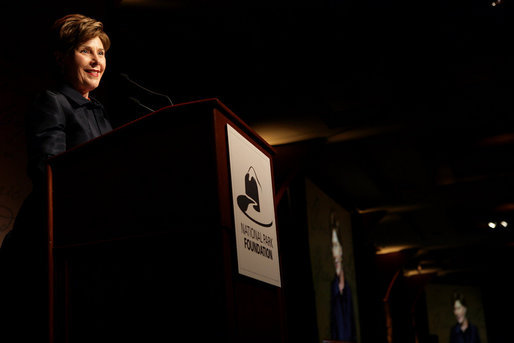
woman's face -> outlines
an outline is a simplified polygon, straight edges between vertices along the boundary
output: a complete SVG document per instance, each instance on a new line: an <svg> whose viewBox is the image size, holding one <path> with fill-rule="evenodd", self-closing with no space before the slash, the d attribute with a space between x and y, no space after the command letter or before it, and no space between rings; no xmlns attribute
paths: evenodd
<svg viewBox="0 0 514 343"><path fill-rule="evenodd" d="M466 316L467 308L461 304L462 303L458 300L457 299L454 303L454 314L458 323L461 324L463 323L466 318Z"/></svg>
<svg viewBox="0 0 514 343"><path fill-rule="evenodd" d="M105 49L101 40L97 37L94 38L79 45L70 55L66 56L63 63L65 79L78 91L85 97L88 98L90 92L98 87L106 67Z"/></svg>
<svg viewBox="0 0 514 343"><path fill-rule="evenodd" d="M333 229L332 232L332 253L333 255L336 272L337 276L338 274L339 276L342 269L342 264L343 250L341 245L338 239L337 234L335 229Z"/></svg>

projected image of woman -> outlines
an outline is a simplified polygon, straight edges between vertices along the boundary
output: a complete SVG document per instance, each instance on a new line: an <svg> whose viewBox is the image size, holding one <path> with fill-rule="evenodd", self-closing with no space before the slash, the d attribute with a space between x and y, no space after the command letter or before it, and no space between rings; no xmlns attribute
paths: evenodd
<svg viewBox="0 0 514 343"><path fill-rule="evenodd" d="M469 321L467 313L468 307L467 303L462 293L455 293L453 300L453 311L457 322L452 328L450 334L450 343L480 343L480 340L477 326L473 324Z"/></svg>
<svg viewBox="0 0 514 343"><path fill-rule="evenodd" d="M343 250L340 223L334 213L331 214L332 248L332 253L334 261L335 273L331 286L331 313L330 317L331 323L331 338L334 340L349 341L356 341L356 334L354 312L351 290L348 282L345 277L343 259Z"/></svg>

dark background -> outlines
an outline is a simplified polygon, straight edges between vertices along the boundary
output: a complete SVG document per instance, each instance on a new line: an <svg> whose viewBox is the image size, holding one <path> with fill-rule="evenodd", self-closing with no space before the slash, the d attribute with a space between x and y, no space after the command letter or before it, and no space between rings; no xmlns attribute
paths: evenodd
<svg viewBox="0 0 514 343"><path fill-rule="evenodd" d="M289 308L291 328L310 328L314 324L308 257L298 255L298 247L307 246L303 180L306 176L353 214L357 274L360 291L362 337L365 343L387 340L383 298L393 276L400 271L393 288L398 295L392 298L394 342L429 341L427 326L411 324L414 316L423 318L424 307L418 296L427 282L470 284L482 287L490 343L507 341L510 315L502 315L502 309L512 307L511 283L508 279L513 252L512 222L514 206L513 123L513 63L511 50L512 4L509 0L494 3L484 0L458 1L268 1L239 3L234 1L95 1L20 1L2 4L1 19L0 117L3 123L22 123L23 113L34 92L45 86L48 79L48 55L45 32L54 20L67 13L79 12L101 20L112 40L104 82L95 95L104 103L115 122L121 125L145 112L127 101L129 94L154 108L165 105L164 99L145 95L128 85L118 74L123 73L150 89L169 95L176 103L215 96L276 147L275 178L277 191L286 191L278 204L284 265L284 285ZM315 327L309 333L292 330L292 338L316 337ZM490 229L487 222L505 220L511 225ZM267 128L286 127L293 131L270 134ZM408 277L412 270L426 270L431 272Z"/></svg>

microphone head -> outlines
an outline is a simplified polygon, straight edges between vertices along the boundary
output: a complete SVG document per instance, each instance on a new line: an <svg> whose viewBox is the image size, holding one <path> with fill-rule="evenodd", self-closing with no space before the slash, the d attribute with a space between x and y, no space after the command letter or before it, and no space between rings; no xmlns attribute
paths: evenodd
<svg viewBox="0 0 514 343"><path fill-rule="evenodd" d="M133 97L128 97L128 99L135 103L139 105L141 105L141 102L137 99Z"/></svg>

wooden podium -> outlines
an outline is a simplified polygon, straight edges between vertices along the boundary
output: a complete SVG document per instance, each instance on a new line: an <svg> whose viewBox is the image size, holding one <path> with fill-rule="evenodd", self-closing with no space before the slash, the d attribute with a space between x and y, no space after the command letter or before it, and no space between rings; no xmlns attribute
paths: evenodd
<svg viewBox="0 0 514 343"><path fill-rule="evenodd" d="M49 210L49 236L50 342L208 342L285 342L285 319L282 288L238 274L234 237L234 225L226 125L230 125L272 160L274 150L249 127L216 98L165 107L51 159L48 164Z"/></svg>

